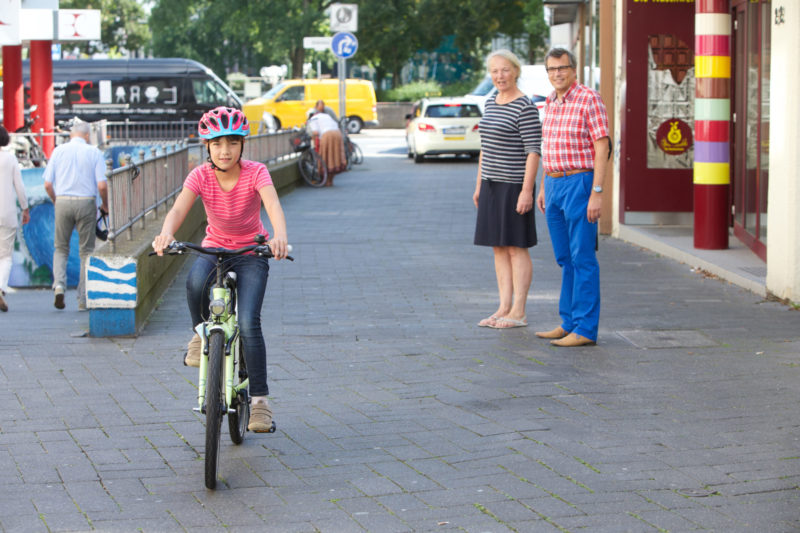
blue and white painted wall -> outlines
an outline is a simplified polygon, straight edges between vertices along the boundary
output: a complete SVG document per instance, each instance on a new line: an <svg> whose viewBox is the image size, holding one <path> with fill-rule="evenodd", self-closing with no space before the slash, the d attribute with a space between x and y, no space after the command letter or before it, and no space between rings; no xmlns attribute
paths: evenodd
<svg viewBox="0 0 800 533"><path fill-rule="evenodd" d="M137 298L136 261L134 257L115 256L97 256L93 255L89 257L86 276L87 306L90 311L90 335L94 337L132 335L136 333L135 317Z"/></svg>

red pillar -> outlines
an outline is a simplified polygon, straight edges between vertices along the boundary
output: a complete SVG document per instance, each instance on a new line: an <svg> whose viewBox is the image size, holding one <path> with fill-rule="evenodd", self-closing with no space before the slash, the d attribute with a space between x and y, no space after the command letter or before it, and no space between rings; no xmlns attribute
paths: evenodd
<svg viewBox="0 0 800 533"><path fill-rule="evenodd" d="M3 119L4 127L10 132L14 132L24 124L24 90L23 86L21 45L8 45L2 47L3 79L3 89L2 93L3 105Z"/></svg>
<svg viewBox="0 0 800 533"><path fill-rule="evenodd" d="M38 118L33 125L34 133L38 133L40 129L47 133L54 133L54 96L52 76L52 57L51 52L52 40L30 42L30 48L31 104L39 105L37 111ZM54 138L51 134L43 138L42 147L46 156L50 157L55 145Z"/></svg>

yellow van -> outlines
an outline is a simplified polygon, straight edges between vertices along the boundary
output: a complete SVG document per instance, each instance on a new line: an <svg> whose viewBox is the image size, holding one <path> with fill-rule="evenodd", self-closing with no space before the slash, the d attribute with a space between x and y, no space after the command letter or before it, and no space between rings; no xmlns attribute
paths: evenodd
<svg viewBox="0 0 800 533"><path fill-rule="evenodd" d="M339 110L339 79L294 79L281 82L261 97L249 101L244 104L243 109L251 126L251 135L265 130L274 120L275 128L290 128L302 125L306 122L308 112L320 98L338 114ZM377 126L377 105L374 87L370 81L359 79L346 79L346 112L348 133L358 133L365 124Z"/></svg>

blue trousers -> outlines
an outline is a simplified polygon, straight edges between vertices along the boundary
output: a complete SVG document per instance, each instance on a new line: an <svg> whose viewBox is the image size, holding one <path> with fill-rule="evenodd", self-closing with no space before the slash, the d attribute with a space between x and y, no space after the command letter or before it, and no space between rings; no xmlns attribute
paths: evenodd
<svg viewBox="0 0 800 533"><path fill-rule="evenodd" d="M268 278L269 266L268 259L252 255L243 255L226 260L225 271L234 271L237 276L237 296L238 320L249 378L250 396L268 396L266 357L266 348L261 326L261 310ZM215 258L198 256L191 268L186 283L188 303L193 327L205 321L209 316L210 290L215 282Z"/></svg>
<svg viewBox="0 0 800 533"><path fill-rule="evenodd" d="M597 234L597 224L588 222L586 211L593 181L593 171L555 178L545 176L545 214L557 264L562 268L562 282L559 303L559 312L562 322L561 327L565 330L596 341L597 337L600 307L599 266L596 257L595 249Z"/></svg>

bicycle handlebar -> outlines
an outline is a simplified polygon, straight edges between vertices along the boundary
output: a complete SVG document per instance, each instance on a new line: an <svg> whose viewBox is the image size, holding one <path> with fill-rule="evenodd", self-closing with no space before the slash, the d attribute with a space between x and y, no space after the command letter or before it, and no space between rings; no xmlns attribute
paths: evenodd
<svg viewBox="0 0 800 533"><path fill-rule="evenodd" d="M208 248L189 242L174 241L165 249L165 253L172 255L179 255L184 253L188 249L195 251L202 254L226 257L230 257L240 255L252 251L257 255L268 258L274 257L270 247L266 244L256 244L250 245L234 250L219 248ZM148 253L149 256L157 255L155 251ZM293 257L287 255L286 259L293 261ZM287 245L288 252L292 251L291 245Z"/></svg>

